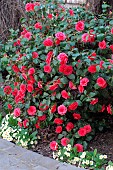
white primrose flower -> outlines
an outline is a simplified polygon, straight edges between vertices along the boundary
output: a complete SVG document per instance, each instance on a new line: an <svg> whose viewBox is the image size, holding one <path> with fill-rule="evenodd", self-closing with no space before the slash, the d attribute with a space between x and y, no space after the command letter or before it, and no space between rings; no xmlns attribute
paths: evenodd
<svg viewBox="0 0 113 170"><path fill-rule="evenodd" d="M93 161L90 161L90 165L93 165Z"/></svg>
<svg viewBox="0 0 113 170"><path fill-rule="evenodd" d="M91 164L90 163L89 160L86 160L85 163L87 165Z"/></svg>
<svg viewBox="0 0 113 170"><path fill-rule="evenodd" d="M62 157L61 155L60 160L63 160L63 156Z"/></svg>
<svg viewBox="0 0 113 170"><path fill-rule="evenodd" d="M106 170L113 170L113 166L109 165L106 167Z"/></svg>
<svg viewBox="0 0 113 170"><path fill-rule="evenodd" d="M103 158L106 159L107 159L107 155L103 155Z"/></svg>
<svg viewBox="0 0 113 170"><path fill-rule="evenodd" d="M99 159L103 159L105 157L103 155L99 155Z"/></svg>
<svg viewBox="0 0 113 170"><path fill-rule="evenodd" d="M77 162L79 162L80 158L78 157L74 157L74 161Z"/></svg>
<svg viewBox="0 0 113 170"><path fill-rule="evenodd" d="M81 156L79 157L83 159L84 157L85 159L86 153L87 152L83 152Z"/></svg>

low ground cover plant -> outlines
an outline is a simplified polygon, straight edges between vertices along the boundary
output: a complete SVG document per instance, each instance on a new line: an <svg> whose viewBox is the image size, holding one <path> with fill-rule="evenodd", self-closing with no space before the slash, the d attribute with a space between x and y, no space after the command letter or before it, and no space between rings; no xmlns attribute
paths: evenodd
<svg viewBox="0 0 113 170"><path fill-rule="evenodd" d="M22 19L22 32L11 30L11 37L7 43L2 47L1 56L2 68L6 68L9 73L5 82L4 93L4 107L7 115L3 119L0 133L3 138L7 138L7 132L9 136L7 140L14 141L23 146L28 147L32 144L36 143L38 133L38 129L51 125L55 127L55 132L58 137L56 141L51 141L50 146L51 149L56 152L54 155L58 159L72 163L75 158L73 157L83 157L82 152L85 153L85 156L89 154L88 158L80 163L76 161L78 165L84 164L83 167L89 167L90 165L94 168L99 168L103 165L105 156L101 156L101 159L95 150L95 153L84 152L87 148L87 144L93 137L97 129L102 130L105 125L105 119L99 120L107 114L112 115L113 113L112 103L113 93L113 26L113 19L111 14L106 14L106 11L109 6L107 4L103 4L103 14L97 17L89 11L84 8L79 7L72 9L67 9L57 1L49 1L43 5L37 2L30 2L26 4L25 9L29 19ZM76 156L72 155L66 151L64 151L67 146L70 146ZM92 158L93 153L98 163L94 165ZM58 156L57 152L62 152L61 157ZM69 161L66 157L70 157Z"/></svg>

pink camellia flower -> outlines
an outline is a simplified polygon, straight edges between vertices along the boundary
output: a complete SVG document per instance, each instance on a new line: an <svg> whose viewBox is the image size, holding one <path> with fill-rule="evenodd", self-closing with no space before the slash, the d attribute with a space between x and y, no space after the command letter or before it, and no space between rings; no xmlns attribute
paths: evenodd
<svg viewBox="0 0 113 170"><path fill-rule="evenodd" d="M92 105L96 105L94 104L98 103L98 98L94 98L96 99L91 100L90 104Z"/></svg>
<svg viewBox="0 0 113 170"><path fill-rule="evenodd" d="M85 136L87 133L85 128L83 127L81 127L78 131L79 136Z"/></svg>
<svg viewBox="0 0 113 170"><path fill-rule="evenodd" d="M78 31L83 31L84 29L84 22L82 21L78 21L75 26L75 29Z"/></svg>
<svg viewBox="0 0 113 170"><path fill-rule="evenodd" d="M113 33L113 28L112 26L111 33L112 35Z"/></svg>
<svg viewBox="0 0 113 170"><path fill-rule="evenodd" d="M51 38L47 38L43 41L43 45L49 47L49 46L53 46L53 42Z"/></svg>
<svg viewBox="0 0 113 170"><path fill-rule="evenodd" d="M12 91L12 88L9 86L5 86L4 89L4 93L8 95L10 95Z"/></svg>
<svg viewBox="0 0 113 170"><path fill-rule="evenodd" d="M104 39L103 41L99 42L99 48L102 49L106 49L106 43Z"/></svg>
<svg viewBox="0 0 113 170"><path fill-rule="evenodd" d="M70 16L74 16L74 11L71 9L69 9L69 12Z"/></svg>
<svg viewBox="0 0 113 170"><path fill-rule="evenodd" d="M64 89L61 93L62 97L65 99L66 99L70 98L68 94Z"/></svg>
<svg viewBox="0 0 113 170"><path fill-rule="evenodd" d="M68 56L64 53L60 53L57 57L57 58L60 62L60 64L66 64L68 60Z"/></svg>
<svg viewBox="0 0 113 170"><path fill-rule="evenodd" d="M19 117L20 115L20 108L15 108L13 113L15 117Z"/></svg>
<svg viewBox="0 0 113 170"><path fill-rule="evenodd" d="M40 29L41 31L42 27L41 23L37 22L34 26L35 29Z"/></svg>
<svg viewBox="0 0 113 170"><path fill-rule="evenodd" d="M60 105L59 107L58 105L58 113L61 115L65 115L67 111L67 109L64 105Z"/></svg>
<svg viewBox="0 0 113 170"><path fill-rule="evenodd" d="M36 107L34 106L30 106L28 110L27 109L28 115L33 116L36 114Z"/></svg>
<svg viewBox="0 0 113 170"><path fill-rule="evenodd" d="M83 145L79 144L75 144L74 146L75 148L76 146L77 152L83 152Z"/></svg>
<svg viewBox="0 0 113 170"><path fill-rule="evenodd" d="M34 11L34 6L36 6L32 3L27 3L25 7L25 9L27 12Z"/></svg>
<svg viewBox="0 0 113 170"><path fill-rule="evenodd" d="M33 67L28 70L28 75L33 75L35 73L35 69Z"/></svg>
<svg viewBox="0 0 113 170"><path fill-rule="evenodd" d="M62 146L67 146L70 141L69 139L64 137L64 138L61 139L61 142Z"/></svg>
<svg viewBox="0 0 113 170"><path fill-rule="evenodd" d="M55 151L56 150L58 149L58 143L56 141L52 141L50 144L50 148Z"/></svg>
<svg viewBox="0 0 113 170"><path fill-rule="evenodd" d="M73 90L77 89L75 85L74 85L72 81L69 81L69 88Z"/></svg>
<svg viewBox="0 0 113 170"><path fill-rule="evenodd" d="M58 40L63 41L66 39L66 35L62 32L59 32L55 34L55 36Z"/></svg>
<svg viewBox="0 0 113 170"><path fill-rule="evenodd" d="M86 125L83 127L86 131L86 133L90 133L92 130L91 126L89 125L90 124Z"/></svg>
<svg viewBox="0 0 113 170"><path fill-rule="evenodd" d="M101 77L99 77L96 82L97 83L99 87L104 88L106 88L107 84L105 80Z"/></svg>
<svg viewBox="0 0 113 170"><path fill-rule="evenodd" d="M110 114L112 114L112 109L110 103L107 107L107 112Z"/></svg>
<svg viewBox="0 0 113 170"><path fill-rule="evenodd" d="M44 68L44 72L49 73L50 73L52 69L50 65L45 65Z"/></svg>
<svg viewBox="0 0 113 170"><path fill-rule="evenodd" d="M27 32L23 37L29 40L32 38L32 33L31 32Z"/></svg>
<svg viewBox="0 0 113 170"><path fill-rule="evenodd" d="M36 52L32 52L32 57L33 59L38 58L38 53Z"/></svg>
<svg viewBox="0 0 113 170"><path fill-rule="evenodd" d="M69 122L68 124L67 122L66 129L68 132L72 130L74 128L74 124L71 122Z"/></svg>
<svg viewBox="0 0 113 170"><path fill-rule="evenodd" d="M89 81L89 79L85 77L86 78L82 78L80 81L80 85L83 86L87 86L87 85Z"/></svg>

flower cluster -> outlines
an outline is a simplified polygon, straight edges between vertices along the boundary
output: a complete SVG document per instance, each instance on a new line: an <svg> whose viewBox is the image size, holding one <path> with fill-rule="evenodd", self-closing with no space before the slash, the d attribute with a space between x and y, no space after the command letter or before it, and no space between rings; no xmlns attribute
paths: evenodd
<svg viewBox="0 0 113 170"><path fill-rule="evenodd" d="M105 113L111 115L113 114L112 102L113 92L113 32L111 18L104 15L102 15L97 18L90 12L80 7L71 9L65 9L58 1L52 1L49 5L46 3L42 5L36 2L31 2L26 4L25 9L29 17L28 26L23 19L22 24L22 29L20 34L16 34L18 38L16 39L13 33L11 39L3 47L3 57L2 61L8 61L4 64L9 74L8 79L11 82L7 81L3 90L5 95L5 103L7 100L7 108L5 112L12 113L13 117L17 119L16 125L23 130L31 130L37 138L36 133L39 129L50 125L55 127L55 132L58 137L58 141L51 141L50 146L53 151L58 150L60 146L66 147L71 143L78 153L83 151L87 148L87 144L92 138L95 132L94 129L97 125L95 119ZM69 155L66 150L66 154Z"/></svg>

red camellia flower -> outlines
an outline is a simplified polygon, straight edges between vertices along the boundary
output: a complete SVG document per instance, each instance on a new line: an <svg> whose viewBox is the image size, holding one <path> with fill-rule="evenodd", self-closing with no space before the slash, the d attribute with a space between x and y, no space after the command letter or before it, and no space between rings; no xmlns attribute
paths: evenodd
<svg viewBox="0 0 113 170"><path fill-rule="evenodd" d="M78 131L79 136L85 136L87 134L86 129L82 127L82 129L81 127Z"/></svg>
<svg viewBox="0 0 113 170"><path fill-rule="evenodd" d="M12 105L10 104L7 105L7 106L10 111L12 109Z"/></svg>
<svg viewBox="0 0 113 170"><path fill-rule="evenodd" d="M53 15L51 14L49 14L47 15L49 19L52 19Z"/></svg>
<svg viewBox="0 0 113 170"><path fill-rule="evenodd" d="M104 39L103 41L99 42L99 48L102 49L106 49L106 43Z"/></svg>
<svg viewBox="0 0 113 170"><path fill-rule="evenodd" d="M79 85L78 88L79 92L82 93L84 92L84 87L81 85Z"/></svg>
<svg viewBox="0 0 113 170"><path fill-rule="evenodd" d="M48 38L44 40L43 43L44 46L49 46L47 47L52 46L53 46L53 42L51 38Z"/></svg>
<svg viewBox="0 0 113 170"><path fill-rule="evenodd" d="M73 110L77 109L78 105L78 102L74 102L70 104L68 108L70 109L68 110Z"/></svg>
<svg viewBox="0 0 113 170"><path fill-rule="evenodd" d="M61 115L65 115L67 111L67 109L64 105L60 105L59 107L58 105L58 113Z"/></svg>
<svg viewBox="0 0 113 170"><path fill-rule="evenodd" d="M28 75L33 75L35 73L35 69L34 68L30 68L28 71Z"/></svg>
<svg viewBox="0 0 113 170"><path fill-rule="evenodd" d="M71 122L69 122L68 124L67 122L66 129L68 132L72 130L74 128L74 124Z"/></svg>
<svg viewBox="0 0 113 170"><path fill-rule="evenodd" d="M36 52L32 52L32 57L33 59L38 58L38 53Z"/></svg>
<svg viewBox="0 0 113 170"><path fill-rule="evenodd" d="M21 129L22 125L22 122L19 122L18 120L18 125Z"/></svg>
<svg viewBox="0 0 113 170"><path fill-rule="evenodd" d="M79 144L75 144L74 146L75 148L76 146L77 152L83 152L83 145Z"/></svg>
<svg viewBox="0 0 113 170"><path fill-rule="evenodd" d="M91 73L95 73L97 70L96 69L96 65L91 65L88 67L88 71Z"/></svg>
<svg viewBox="0 0 113 170"><path fill-rule="evenodd" d="M83 31L84 29L84 22L82 21L78 21L75 26L75 29L78 31Z"/></svg>
<svg viewBox="0 0 113 170"><path fill-rule="evenodd" d="M13 113L15 117L19 117L20 115L20 108L15 108Z"/></svg>
<svg viewBox="0 0 113 170"><path fill-rule="evenodd" d="M62 124L63 122L64 121L60 118L55 118L54 121L55 124Z"/></svg>
<svg viewBox="0 0 113 170"><path fill-rule="evenodd" d="M74 16L74 11L71 9L69 9L69 12L70 16Z"/></svg>
<svg viewBox="0 0 113 170"><path fill-rule="evenodd" d="M58 84L54 84L50 86L49 89L49 90L53 91L57 89L58 88Z"/></svg>
<svg viewBox="0 0 113 170"><path fill-rule="evenodd" d="M87 86L87 85L89 81L89 79L87 78L82 78L80 81L80 85L83 86Z"/></svg>
<svg viewBox="0 0 113 170"><path fill-rule="evenodd" d="M110 103L107 107L107 112L110 114L112 114L112 109Z"/></svg>
<svg viewBox="0 0 113 170"><path fill-rule="evenodd" d="M31 83L27 85L27 90L28 92L32 92L34 88L33 87L33 83L32 85Z"/></svg>
<svg viewBox="0 0 113 170"><path fill-rule="evenodd" d="M66 39L66 35L62 32L59 32L55 34L55 36L58 40L63 41Z"/></svg>
<svg viewBox="0 0 113 170"><path fill-rule="evenodd" d="M70 98L68 94L64 89L61 93L62 97L65 99L66 99Z"/></svg>
<svg viewBox="0 0 113 170"><path fill-rule="evenodd" d="M28 115L33 116L36 114L36 107L34 106L30 106L28 110L27 109Z"/></svg>
<svg viewBox="0 0 113 170"><path fill-rule="evenodd" d="M48 110L49 106L48 106L45 104L40 103L39 108L39 110L44 112L44 111Z"/></svg>
<svg viewBox="0 0 113 170"><path fill-rule="evenodd" d="M113 28L112 26L111 33L112 35L113 33Z"/></svg>
<svg viewBox="0 0 113 170"><path fill-rule="evenodd" d="M49 73L50 73L52 69L50 65L45 65L44 68L44 72Z"/></svg>
<svg viewBox="0 0 113 170"><path fill-rule="evenodd" d="M98 98L94 98L96 99L91 100L90 104L92 105L96 105L94 104L98 103Z"/></svg>
<svg viewBox="0 0 113 170"><path fill-rule="evenodd" d="M106 88L107 84L105 80L101 77L98 78L96 83L97 83L99 87L104 88Z"/></svg>
<svg viewBox="0 0 113 170"><path fill-rule="evenodd" d="M90 133L92 130L92 129L90 125L86 125L83 127L86 131L86 133Z"/></svg>
<svg viewBox="0 0 113 170"><path fill-rule="evenodd" d="M64 137L64 138L61 139L61 142L62 146L67 146L70 141L69 139Z"/></svg>
<svg viewBox="0 0 113 170"><path fill-rule="evenodd" d="M90 33L84 33L82 36L82 41L85 43L90 42L91 43L95 41L95 36L90 30Z"/></svg>
<svg viewBox="0 0 113 170"><path fill-rule="evenodd" d="M56 105L55 103L51 108L51 113L52 113L56 112L56 108L57 110Z"/></svg>
<svg viewBox="0 0 113 170"><path fill-rule="evenodd" d="M77 120L80 120L81 119L81 115L77 113L73 113L73 118Z"/></svg>
<svg viewBox="0 0 113 170"><path fill-rule="evenodd" d="M5 86L4 89L4 93L8 95L10 95L12 91L12 88L9 86Z"/></svg>
<svg viewBox="0 0 113 170"><path fill-rule="evenodd" d="M57 57L57 58L60 62L60 64L66 64L68 60L68 56L64 53L60 53Z"/></svg>
<svg viewBox="0 0 113 170"><path fill-rule="evenodd" d="M26 128L28 128L28 124L29 120L27 119L26 119L21 123L23 123L23 127Z"/></svg>
<svg viewBox="0 0 113 170"><path fill-rule="evenodd" d="M21 70L17 67L19 66L14 65L13 64L12 69L15 73L17 73Z"/></svg>
<svg viewBox="0 0 113 170"><path fill-rule="evenodd" d="M108 47L112 50L112 54L113 52L113 44Z"/></svg>
<svg viewBox="0 0 113 170"><path fill-rule="evenodd" d="M62 126L57 126L55 132L59 134L60 133L62 132Z"/></svg>
<svg viewBox="0 0 113 170"><path fill-rule="evenodd" d="M35 29L40 29L41 31L42 27L41 23L38 22L34 25Z"/></svg>
<svg viewBox="0 0 113 170"><path fill-rule="evenodd" d="M58 143L56 141L52 141L50 144L50 148L55 151L56 150L58 149Z"/></svg>
<svg viewBox="0 0 113 170"><path fill-rule="evenodd" d="M25 7L25 9L27 12L34 11L34 6L36 6L32 3L27 3Z"/></svg>
<svg viewBox="0 0 113 170"><path fill-rule="evenodd" d="M38 120L41 121L45 121L46 119L46 115L45 114L41 116L38 116Z"/></svg>
<svg viewBox="0 0 113 170"><path fill-rule="evenodd" d="M26 85L25 84L21 84L20 87L21 92L24 93L26 92Z"/></svg>
<svg viewBox="0 0 113 170"><path fill-rule="evenodd" d="M46 64L49 65L50 65L52 57L53 57L53 51L49 51L51 52L48 52L46 60Z"/></svg>
<svg viewBox="0 0 113 170"><path fill-rule="evenodd" d="M59 72L63 73L63 74L68 76L68 75L72 74L73 70L73 67L72 66L63 64L64 65L60 65L59 68Z"/></svg>

